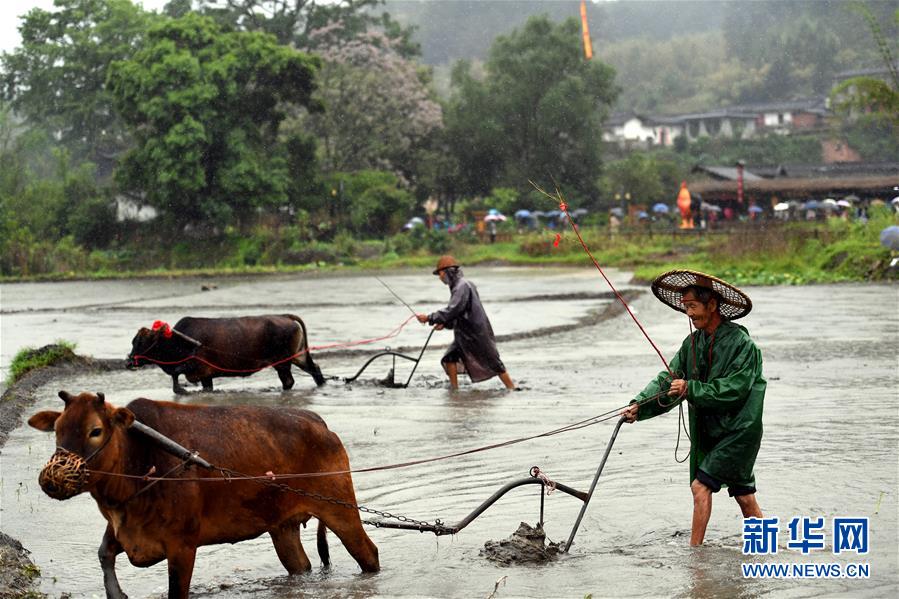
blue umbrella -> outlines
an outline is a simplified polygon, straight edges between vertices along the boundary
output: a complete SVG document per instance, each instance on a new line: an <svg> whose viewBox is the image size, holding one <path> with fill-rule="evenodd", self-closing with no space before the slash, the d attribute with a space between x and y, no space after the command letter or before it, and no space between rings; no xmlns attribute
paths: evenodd
<svg viewBox="0 0 899 599"><path fill-rule="evenodd" d="M887 227L881 231L879 238L882 245L890 249L899 251L899 226L893 225Z"/></svg>
<svg viewBox="0 0 899 599"><path fill-rule="evenodd" d="M638 211L637 217L640 219L646 219L650 217L646 211L640 211L639 213Z"/></svg>
<svg viewBox="0 0 899 599"><path fill-rule="evenodd" d="M525 219L529 218L533 215L532 214L529 210L524 209L520 209L522 210L519 210L514 213L514 217L517 219Z"/></svg>
<svg viewBox="0 0 899 599"><path fill-rule="evenodd" d="M814 200L810 200L804 204L803 208L807 210L814 210L818 209L821 205L818 201Z"/></svg>
<svg viewBox="0 0 899 599"><path fill-rule="evenodd" d="M748 207L748 212L753 213L760 213L764 211L762 207L756 205L752 205Z"/></svg>
<svg viewBox="0 0 899 599"><path fill-rule="evenodd" d="M532 213L531 211L531 216L536 217L542 217L546 216L546 213L542 211L533 211Z"/></svg>
<svg viewBox="0 0 899 599"><path fill-rule="evenodd" d="M652 211L655 213L667 213L669 212L669 208L666 204L662 203L658 203L653 206Z"/></svg>
<svg viewBox="0 0 899 599"><path fill-rule="evenodd" d="M490 208L488 212L489 215L495 215L499 214L499 211L497 209L493 208Z"/></svg>

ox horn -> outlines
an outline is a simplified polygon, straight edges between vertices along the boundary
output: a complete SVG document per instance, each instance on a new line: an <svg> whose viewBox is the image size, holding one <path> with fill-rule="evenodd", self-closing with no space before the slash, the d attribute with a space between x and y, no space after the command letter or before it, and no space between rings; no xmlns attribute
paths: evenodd
<svg viewBox="0 0 899 599"><path fill-rule="evenodd" d="M71 394L64 390L60 390L57 395L63 400L66 405L70 402L72 398Z"/></svg>

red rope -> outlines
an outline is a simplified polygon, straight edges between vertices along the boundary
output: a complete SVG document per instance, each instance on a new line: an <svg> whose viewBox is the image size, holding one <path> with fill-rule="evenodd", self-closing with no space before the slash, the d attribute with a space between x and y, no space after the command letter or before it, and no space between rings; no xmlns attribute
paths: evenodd
<svg viewBox="0 0 899 599"><path fill-rule="evenodd" d="M155 359L145 355L138 354L133 357L135 361L140 358L158 365L178 365L191 360L195 360L221 372L236 373L253 373L288 362L312 350L320 350L358 346L377 342L397 336L402 330L416 315L412 315L387 334L379 337L343 343L336 343L319 346L311 346L281 360L253 369L230 369L215 364L199 356L190 356L174 361L164 361ZM220 351L213 348L208 348L212 351Z"/></svg>
<svg viewBox="0 0 899 599"><path fill-rule="evenodd" d="M153 480L167 480L181 482L206 482L244 480L278 480L307 478L366 473L410 467L464 456L517 444L536 439L554 436L591 426L620 417L620 411L629 406L623 406L588 418L544 432L438 456L418 459L400 463L334 471L280 474L269 471L265 474L256 476L243 474L229 478L191 477L167 478L142 475L133 475L97 470L88 470L91 474L130 479ZM658 400L666 391L640 400L641 404ZM220 467L214 467L219 471L228 470Z"/></svg>
<svg viewBox="0 0 899 599"><path fill-rule="evenodd" d="M675 377L663 355L659 349L650 337L627 303L606 275L596 259L587 246L580 233L577 226L568 211L568 207L565 201L561 199L561 194L559 194L559 207L565 214L582 247L607 283L645 337L656 352L670 375Z"/></svg>

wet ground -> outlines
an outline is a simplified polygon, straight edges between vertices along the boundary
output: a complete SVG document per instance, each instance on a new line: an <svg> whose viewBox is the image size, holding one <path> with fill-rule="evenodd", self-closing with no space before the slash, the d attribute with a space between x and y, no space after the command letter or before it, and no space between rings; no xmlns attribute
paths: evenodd
<svg viewBox="0 0 899 599"><path fill-rule="evenodd" d="M899 299L895 285L843 285L835 286L748 288L756 308L743 322L762 348L768 380L764 438L756 469L761 508L784 521L777 556L743 558L740 511L729 497L717 495L705 547L687 547L691 508L686 464L675 463L676 413L622 429L570 555L544 564L502 566L479 555L486 541L508 538L522 521L536 525L539 507L538 486L514 490L454 538L385 529L368 529L380 552L382 571L374 576L359 574L355 563L331 535L332 570L287 578L267 537L233 545L200 548L192 584L194 596L235 597L487 596L504 575L497 597L647 596L736 597L895 596L899 588L897 469L899 458L897 342L899 335ZM298 376L295 390L283 393L273 370L244 379L216 379L216 392L178 399L192 403L292 405L315 409L342 438L356 468L440 455L553 429L625 404L662 365L627 314L604 320L594 317L609 307L604 281L593 270L468 268L466 275L477 284L497 334L508 337L498 349L521 391L506 393L496 379L450 394L438 365L441 349L429 350L409 389L385 389L369 383L387 373L389 361L378 362L362 377L370 382L349 386L333 382L317 390L309 378ZM313 345L383 335L410 316L371 276L345 276L5 285L2 290L2 371L21 346L40 346L60 338L78 342L77 353L124 359L136 330L159 319L173 323L180 317L292 312L304 317ZM426 520L459 521L506 481L524 476L536 464L553 479L586 491L613 427L613 422L449 461L355 476L358 500L367 506ZM41 493L36 475L53 450L52 436L25 427L14 430L2 450L0 529L21 541L43 572L42 590L52 595L103 596L96 552L105 524L89 496L58 502ZM59 408L58 389L104 391L109 401L122 405L139 396L171 400L170 379L157 368L75 376L38 388L33 411ZM870 579L746 580L739 567L744 562L870 564ZM687 321L644 292L632 304L651 337L669 356L687 333ZM418 310L431 311L444 303L448 291L432 276L409 272L381 277ZM871 552L865 556L833 555L829 525L834 516L869 516ZM825 517L828 523L827 549L807 556L787 547L786 521L795 516ZM136 569L120 556L118 567L122 586L133 597L165 595L166 566ZM546 499L546 541L565 541L581 503L558 491ZM352 375L365 359L364 355L316 355L325 374ZM411 322L398 338L376 345L417 346L427 337L427 328ZM314 529L301 533L314 565ZM613 273L613 281L628 290L627 273ZM451 333L436 333L433 345L448 343ZM399 364L397 378L403 379L409 365ZM561 331L529 337L530 330Z"/></svg>

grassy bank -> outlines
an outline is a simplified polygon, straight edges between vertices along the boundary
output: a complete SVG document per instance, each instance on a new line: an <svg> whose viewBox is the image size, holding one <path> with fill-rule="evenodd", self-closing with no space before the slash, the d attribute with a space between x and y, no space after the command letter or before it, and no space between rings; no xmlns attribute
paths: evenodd
<svg viewBox="0 0 899 599"><path fill-rule="evenodd" d="M36 349L28 347L21 350L17 353L10 364L10 368L8 384L13 384L30 371L66 361L70 361L76 357L74 353L75 343L60 340L53 344Z"/></svg>
<svg viewBox="0 0 899 599"><path fill-rule="evenodd" d="M495 244L484 243L469 233L452 235L420 229L381 240L357 240L343 233L329 243L304 241L295 230L288 227L275 230L262 228L246 235L174 243L144 239L141 244L98 253L66 246L64 263L55 265L52 248L14 275L3 277L2 281L194 276L219 276L251 274L348 271L366 269L430 268L441 254L452 253L464 264L551 265L590 266L590 262L571 229L563 229L557 246L555 230L524 234L508 233ZM793 284L894 279L898 273L888 268L892 253L879 244L879 232L898 220L886 209L875 213L867 224L832 219L813 223L769 223L765 226L736 226L731 229L707 232L644 228L625 229L614 235L606 228L582 227L583 238L602 266L632 269L638 278L649 279L665 269L686 267L712 272L740 284Z"/></svg>

